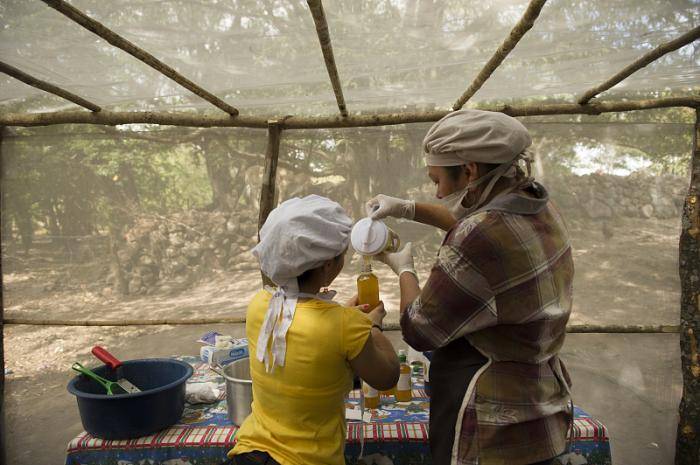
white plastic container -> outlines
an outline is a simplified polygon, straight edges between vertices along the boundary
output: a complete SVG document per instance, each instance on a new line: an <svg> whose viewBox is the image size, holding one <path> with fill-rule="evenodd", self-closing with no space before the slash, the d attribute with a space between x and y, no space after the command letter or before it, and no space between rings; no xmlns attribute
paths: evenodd
<svg viewBox="0 0 700 465"><path fill-rule="evenodd" d="M351 234L351 242L355 250L360 254L369 256L376 255L385 251L390 252L394 252L398 250L400 246L400 240L398 235L381 221L372 219L368 217L360 220L354 225Z"/></svg>

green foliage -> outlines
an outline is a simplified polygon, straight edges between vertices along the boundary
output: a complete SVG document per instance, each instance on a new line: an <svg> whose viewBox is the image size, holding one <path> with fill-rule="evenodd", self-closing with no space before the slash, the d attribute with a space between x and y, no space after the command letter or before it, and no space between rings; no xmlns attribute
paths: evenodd
<svg viewBox="0 0 700 465"><path fill-rule="evenodd" d="M81 127L70 130L51 128L27 131L5 137L3 145L5 213L15 219L31 214L35 222L43 224L53 235L70 236L86 235L103 230L111 223L124 224L139 213L164 212L206 205L209 193L206 173L189 150L177 145L130 139L115 132L106 135L102 129Z"/></svg>
<svg viewBox="0 0 700 465"><path fill-rule="evenodd" d="M259 198L266 136L265 130L223 129L162 129L142 125L117 129L87 126L15 130L7 135L2 148L5 173L3 188L5 198L4 221L11 221L19 229L34 226L53 235L77 236L106 231L110 226L125 227L137 214L164 214L185 209L215 208L231 211L244 211L253 219ZM280 199L311 193L326 195L339 201L356 217L364 214L363 204L366 199L378 193L429 200L434 197L434 189L425 174L421 143L429 123L379 128L289 131L283 133L277 181ZM588 161L604 171L631 170L642 165L648 174L686 174L690 151L693 112L675 108L650 111L596 116L532 117L522 119L533 135L533 150L537 155L536 164L545 170L537 173L549 177L570 174L581 168L581 152L593 157Z"/></svg>

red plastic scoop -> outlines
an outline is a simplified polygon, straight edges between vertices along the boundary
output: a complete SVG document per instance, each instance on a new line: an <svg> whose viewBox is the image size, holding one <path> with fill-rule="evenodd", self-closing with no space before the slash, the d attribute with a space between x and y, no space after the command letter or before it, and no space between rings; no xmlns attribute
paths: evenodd
<svg viewBox="0 0 700 465"><path fill-rule="evenodd" d="M91 349L92 354L104 363L109 366L114 370L116 370L116 376L117 380L116 383L128 393L135 393L142 391L123 377L123 363L101 346L96 346Z"/></svg>

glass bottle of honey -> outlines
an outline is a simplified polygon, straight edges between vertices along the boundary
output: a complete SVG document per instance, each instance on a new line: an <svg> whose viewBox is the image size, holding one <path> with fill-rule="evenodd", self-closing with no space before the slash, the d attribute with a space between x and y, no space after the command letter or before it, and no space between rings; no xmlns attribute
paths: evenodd
<svg viewBox="0 0 700 465"><path fill-rule="evenodd" d="M359 305L363 305L367 304L369 306L367 310L369 312L379 304L379 286L377 276L372 272L371 263L372 257L366 255L362 257L362 265L361 272L357 279L358 303Z"/></svg>
<svg viewBox="0 0 700 465"><path fill-rule="evenodd" d="M412 400L412 392L411 369L407 362L407 354L405 350L399 350L400 374L396 389L396 402L408 402Z"/></svg>
<svg viewBox="0 0 700 465"><path fill-rule="evenodd" d="M380 401L379 395L378 391L367 383L363 381L363 385L362 387L364 394L364 404L365 408L375 409L379 407Z"/></svg>

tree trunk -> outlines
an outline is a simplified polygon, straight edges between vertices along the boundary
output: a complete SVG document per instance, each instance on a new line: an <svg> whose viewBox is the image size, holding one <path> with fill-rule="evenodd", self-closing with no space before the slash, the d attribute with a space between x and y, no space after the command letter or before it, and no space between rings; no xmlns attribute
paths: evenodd
<svg viewBox="0 0 700 465"><path fill-rule="evenodd" d="M119 226L112 224L109 225L110 249L110 271L114 276L114 290L120 295L124 295L128 294L128 286L118 254L119 245L121 241L119 237Z"/></svg>
<svg viewBox="0 0 700 465"><path fill-rule="evenodd" d="M26 256L28 254L33 242L34 233L33 229L32 212L31 214L30 204L25 202L22 208L18 209L14 214L15 220L21 239L22 247Z"/></svg>
<svg viewBox="0 0 700 465"><path fill-rule="evenodd" d="M679 408L679 423L677 431L677 437L675 461L676 465L697 465L700 461L700 356L698 350L698 340L700 336L700 312L698 308L700 292L700 110L696 110L696 118L693 137L693 150L691 164L691 175L689 192L685 202L682 220L682 229L679 247L679 269L681 281L681 306L680 337L683 383L683 395Z"/></svg>
<svg viewBox="0 0 700 465"><path fill-rule="evenodd" d="M236 208L239 202L242 195L245 191L246 187L245 178L246 172L249 167L248 163L240 160L236 173L233 178L232 185L231 193L232 209Z"/></svg>
<svg viewBox="0 0 700 465"><path fill-rule="evenodd" d="M222 153L217 153L209 142L202 142L202 155L204 159L208 177L212 191L212 208L216 210L230 211L234 208L235 202L233 198L232 185L233 183L230 168L230 161L226 155Z"/></svg>
<svg viewBox="0 0 700 465"><path fill-rule="evenodd" d="M121 181L122 190L126 200L127 207L135 211L140 205L140 199L137 188L136 177L134 173L133 168L128 162L120 162L118 169L119 177Z"/></svg>
<svg viewBox="0 0 700 465"><path fill-rule="evenodd" d="M55 244L60 242L60 236L61 234L60 227L56 210L56 199L52 197L50 198L46 198L43 204L43 208L45 212L47 218L46 222L48 231L51 238L51 242Z"/></svg>

